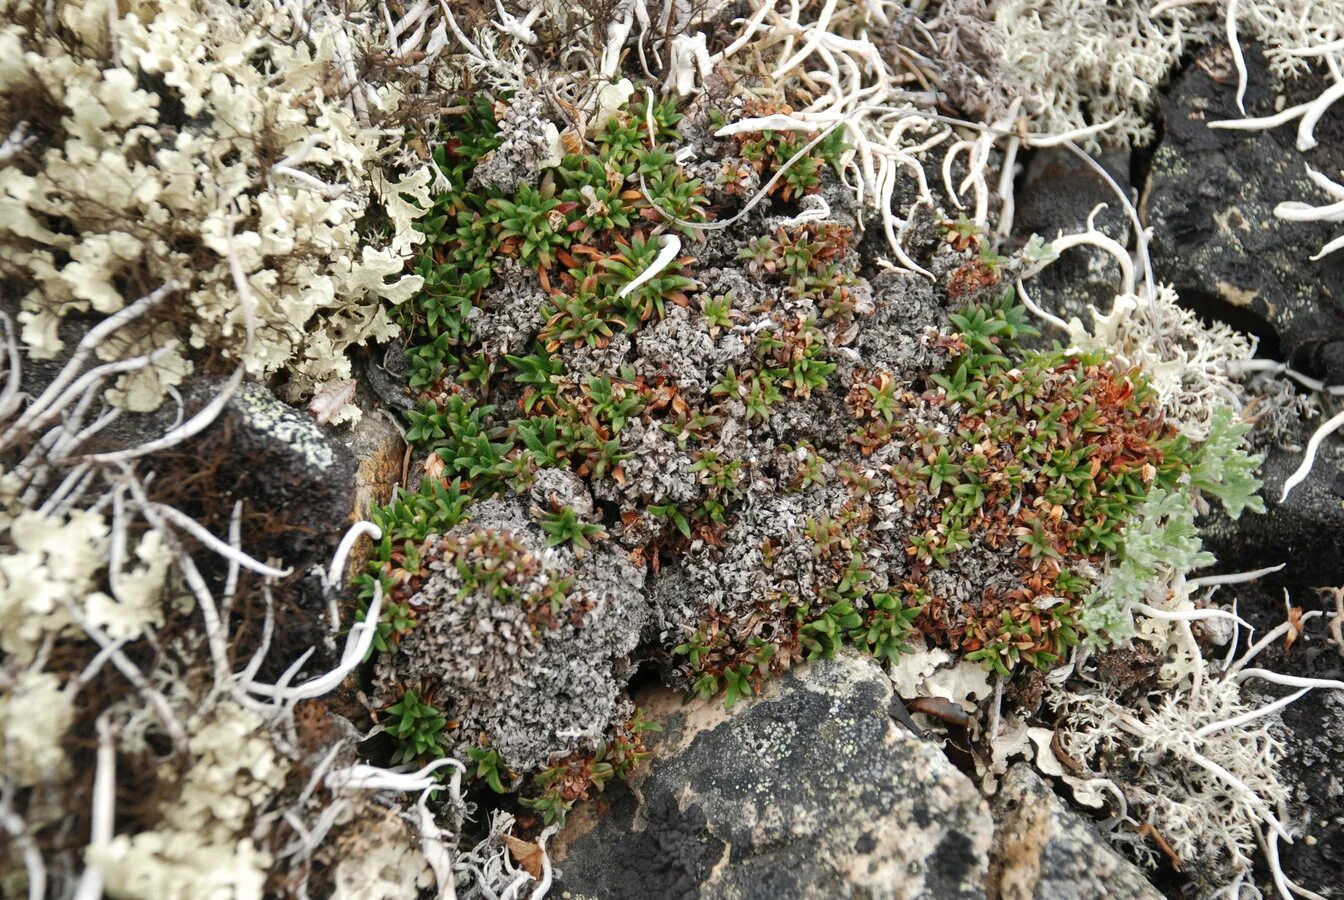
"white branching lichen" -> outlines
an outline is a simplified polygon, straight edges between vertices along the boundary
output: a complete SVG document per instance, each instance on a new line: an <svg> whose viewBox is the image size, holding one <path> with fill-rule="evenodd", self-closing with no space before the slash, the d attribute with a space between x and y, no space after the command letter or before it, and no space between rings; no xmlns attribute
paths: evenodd
<svg viewBox="0 0 1344 900"><path fill-rule="evenodd" d="M162 810L162 824L150 831L118 835L90 849L88 863L99 871L108 893L115 897L219 895L241 898L260 898L271 859L244 834L252 815L284 787L287 764L277 756L259 716L228 703L188 721L193 765L182 777L175 801ZM160 778L172 781L177 773L171 764L160 773Z"/></svg>
<svg viewBox="0 0 1344 900"><path fill-rule="evenodd" d="M1159 676L1160 696L1153 701L1126 699L1103 679L1081 692L1055 684L1046 696L1051 706L1067 716L1059 737L1065 752L1088 768L1104 757L1111 772L1128 765L1123 777L1111 776L1124 792L1128 829L1118 829L1114 835L1149 864L1156 861L1157 846L1142 841L1142 822L1153 828L1176 858L1187 864L1204 890L1225 892L1235 897L1252 877L1257 848L1262 848L1281 897L1316 896L1292 883L1282 868L1276 851L1279 840L1292 842L1292 825L1286 814L1288 795L1276 772L1285 748L1271 730L1277 712L1315 689L1344 689L1344 682L1285 675L1246 666L1269 644L1322 613L1309 612L1261 636L1234 662L1208 663L1176 615L1148 619L1140 625L1140 637L1167 658L1173 641L1187 645L1186 666L1165 666ZM1300 688L1297 692L1275 701L1252 705L1240 685L1249 676ZM1172 584L1176 604L1188 610L1187 618L1206 618L1223 611L1193 606L1194 582L1178 576ZM1260 572L1220 579L1225 582L1246 580L1265 573ZM1236 649L1235 630L1220 639Z"/></svg>
<svg viewBox="0 0 1344 900"><path fill-rule="evenodd" d="M1002 66L1011 76L1007 91L1027 98L1027 108L1042 131L1067 131L1119 117L1115 127L1107 136L1110 140L1148 142L1154 133L1146 115L1159 87L1190 44L1213 33L1213 26L1185 5L1156 5L1144 0L1125 0L1115 3L1093 3L1076 0L1011 0L993 5L993 21L1002 32Z"/></svg>

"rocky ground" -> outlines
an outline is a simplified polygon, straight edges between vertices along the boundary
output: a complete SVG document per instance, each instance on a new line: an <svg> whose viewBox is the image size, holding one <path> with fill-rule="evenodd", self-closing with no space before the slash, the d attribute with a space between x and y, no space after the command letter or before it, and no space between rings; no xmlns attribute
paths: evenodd
<svg viewBox="0 0 1344 900"><path fill-rule="evenodd" d="M1042 898L1344 895L1344 440L1324 433L1344 384L1344 251L1327 253L1341 219L1321 196L1344 167L1344 118L1327 104L1314 127L1210 128L1334 96L1335 23L1313 24L1297 78L1284 61L1318 11L1252 0L1244 60L1224 39L1237 5L1158 11L1036 0L937 3L667 4L660 34L641 6L393 4L354 10L174 1L113 8L0 1L0 326L0 896L220 898Z"/></svg>
<svg viewBox="0 0 1344 900"><path fill-rule="evenodd" d="M731 709L638 678L629 699L662 730L646 739L650 757L629 777L578 806L550 847L561 894L578 898L818 896L931 897L1151 897L1179 895L1186 878L1170 862L1146 873L1106 839L1114 821L1071 803L1062 781L1040 773L1023 750L988 796L969 759L966 715L899 695L880 664L847 650L834 660L802 664ZM1303 265L1301 247L1329 239L1329 227L1284 224L1266 213L1277 197L1301 189L1300 162L1280 135L1224 135L1190 126L1230 105L1229 80L1202 57L1176 79L1162 102L1161 139L1139 159L1109 158L1110 173L1141 196L1158 263L1198 312L1254 333L1266 358L1290 358L1303 370L1331 382L1330 342L1344 340L1344 322L1330 307L1343 282L1336 259ZM1271 415L1251 435L1264 454L1266 513L1233 521L1212 510L1201 525L1226 570L1285 564L1285 569L1239 595L1239 613L1264 632L1282 620L1285 593L1300 607L1329 609L1339 571L1344 455L1333 447L1287 503L1271 502L1296 464L1313 424ZM1277 727L1292 808L1303 820L1302 839L1280 851L1289 877L1330 895L1344 851L1344 790L1338 782L1340 740L1331 729L1344 713L1334 692L1319 705L1294 706ZM330 508L308 502L314 516L332 516L353 494L362 508L386 500L401 476L400 437L377 416L366 416L354 430L319 438L335 460L356 457L360 471L341 461L337 477L300 448L289 452L304 490L331 494ZM1018 233L1080 227L1108 188L1070 155L1046 151L1028 158L1019 199ZM1117 289L1119 269L1098 251L1044 273L1036 284L1042 304L1079 316ZM1264 663L1279 672L1339 681L1344 669L1330 620L1316 618L1289 649L1273 650ZM1313 162L1328 170L1344 142L1326 141ZM1111 214L1101 227L1121 240L1129 232L1121 217ZM273 433L244 420L238 439ZM1282 262L1244 266L1249 241L1258 258ZM1270 701L1290 692L1273 686L1257 689ZM264 497L284 487L283 479L256 493Z"/></svg>

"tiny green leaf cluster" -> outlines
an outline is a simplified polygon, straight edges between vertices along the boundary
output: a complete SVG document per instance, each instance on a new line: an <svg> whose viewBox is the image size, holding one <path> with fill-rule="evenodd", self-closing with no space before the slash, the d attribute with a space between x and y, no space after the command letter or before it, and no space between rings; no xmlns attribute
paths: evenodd
<svg viewBox="0 0 1344 900"><path fill-rule="evenodd" d="M385 710L383 724L386 732L398 745L392 760L393 764L413 763L418 760L441 756L444 748L443 733L447 721L442 711L433 705L424 701L414 690L407 690L398 702Z"/></svg>
<svg viewBox="0 0 1344 900"><path fill-rule="evenodd" d="M809 150L808 146L816 137L806 133L767 130L736 135L741 155L765 180L782 171L782 175L770 192L787 201L820 189L824 169L829 167L838 173L845 146L843 129L837 127L827 131ZM751 116L792 113L791 107L749 102L743 112Z"/></svg>

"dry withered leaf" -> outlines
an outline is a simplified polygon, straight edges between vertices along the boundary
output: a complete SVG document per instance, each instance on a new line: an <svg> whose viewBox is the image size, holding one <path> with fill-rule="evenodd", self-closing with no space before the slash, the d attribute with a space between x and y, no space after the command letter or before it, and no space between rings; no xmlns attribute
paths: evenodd
<svg viewBox="0 0 1344 900"><path fill-rule="evenodd" d="M1145 823L1138 828L1139 835L1151 838L1168 858L1174 870L1178 872L1182 871L1182 860L1176 852L1151 823Z"/></svg>
<svg viewBox="0 0 1344 900"><path fill-rule="evenodd" d="M1285 652L1289 651L1296 640L1302 632L1302 620L1303 608L1295 606L1289 608L1288 612L1289 620L1289 628L1285 638L1284 649Z"/></svg>
<svg viewBox="0 0 1344 900"><path fill-rule="evenodd" d="M343 379L328 383L316 391L307 409L314 417L318 424L325 425L349 403L353 400L356 389L356 381L352 379Z"/></svg>
<svg viewBox="0 0 1344 900"><path fill-rule="evenodd" d="M423 468L426 475L431 479L440 480L446 467L446 463L438 453L431 453L425 460L423 464Z"/></svg>
<svg viewBox="0 0 1344 900"><path fill-rule="evenodd" d="M905 705L910 713L921 713L940 720L949 724L965 726L969 723L969 715L960 705L953 701L937 697L916 697Z"/></svg>
<svg viewBox="0 0 1344 900"><path fill-rule="evenodd" d="M540 847L533 843L521 840L508 834L502 836L515 862L531 875L535 879L541 880L542 875L542 866L543 852Z"/></svg>

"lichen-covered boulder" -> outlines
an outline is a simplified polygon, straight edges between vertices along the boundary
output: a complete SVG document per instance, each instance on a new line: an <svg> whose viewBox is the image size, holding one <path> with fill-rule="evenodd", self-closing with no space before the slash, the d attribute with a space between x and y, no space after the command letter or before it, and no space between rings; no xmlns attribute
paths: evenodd
<svg viewBox="0 0 1344 900"><path fill-rule="evenodd" d="M995 832L990 895L1005 900L1082 900L1099 897L1157 900L1162 896L1135 865L1117 853L1083 817L1068 809L1031 767L1019 764L1008 772L993 803Z"/></svg>
<svg viewBox="0 0 1344 900"><path fill-rule="evenodd" d="M249 484L240 496L265 498L267 505L285 509L290 516L312 527L316 543L337 543L344 526L357 512L353 498L358 468L356 458L331 434L316 423L313 418L278 399L267 388L255 383L243 383L227 407L217 428L226 429L231 438L232 462L239 463L239 477Z"/></svg>
<svg viewBox="0 0 1344 900"><path fill-rule="evenodd" d="M662 720L663 732L654 736L652 763L628 787L614 785L600 803L575 810L556 847L561 889L573 897L627 898L984 897L992 827L986 806L974 787L932 744L923 742L892 720L889 710L896 697L880 667L869 659L845 654L806 665L770 683L761 696L725 712L721 701L684 703L669 691L636 698L649 716Z"/></svg>

